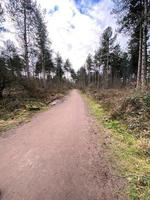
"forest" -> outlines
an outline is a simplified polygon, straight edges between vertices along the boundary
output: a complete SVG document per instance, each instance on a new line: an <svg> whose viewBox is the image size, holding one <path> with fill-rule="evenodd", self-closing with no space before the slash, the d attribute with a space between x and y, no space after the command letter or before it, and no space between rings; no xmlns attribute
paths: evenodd
<svg viewBox="0 0 150 200"><path fill-rule="evenodd" d="M45 110L54 102L61 99L73 89L77 89L85 98L93 114L104 127L115 133L114 140L113 150L122 162L123 169L131 186L130 189L130 196L132 200L150 200L150 137L150 38L150 0L112 0L114 7L110 14L117 19L117 31L108 25L99 36L97 43L99 47L93 52L88 53L83 66L78 66L78 70L75 70L69 58L65 58L53 48L46 21L45 12L35 0L7 0L5 1L0 1L0 39L3 32L3 36L9 32L4 25L9 18L15 29L15 36L16 40L9 38L0 40L0 133L1 133L27 121L37 112ZM123 49L117 37L122 33L122 41L125 37L129 37L127 47Z"/></svg>

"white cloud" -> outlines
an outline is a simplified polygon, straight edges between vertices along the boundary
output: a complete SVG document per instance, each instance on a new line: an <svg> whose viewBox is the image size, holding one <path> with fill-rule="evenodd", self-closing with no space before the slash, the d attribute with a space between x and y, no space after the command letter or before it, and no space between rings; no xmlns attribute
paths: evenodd
<svg viewBox="0 0 150 200"><path fill-rule="evenodd" d="M110 13L112 9L112 4L111 0L102 0L98 3L93 4L89 3L87 5L87 0L82 0L80 4L83 10L79 10L76 5L74 0L37 0L38 3L40 3L42 8L46 9L47 13L46 18L49 35L50 39L52 43L52 47L55 52L59 51L63 58L69 58L73 66L76 70L83 65L88 54L94 52L98 48L101 34L104 29L108 26L112 26L115 31L116 27L116 21Z"/></svg>

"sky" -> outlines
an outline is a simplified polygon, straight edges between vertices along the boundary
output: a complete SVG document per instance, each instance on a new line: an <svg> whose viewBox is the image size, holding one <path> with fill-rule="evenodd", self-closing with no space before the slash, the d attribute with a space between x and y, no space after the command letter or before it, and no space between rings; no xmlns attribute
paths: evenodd
<svg viewBox="0 0 150 200"><path fill-rule="evenodd" d="M41 8L46 10L46 19L47 28L49 33L49 37L52 43L52 49L54 49L54 52L59 52L64 59L69 58L71 62L74 69L76 70L80 68L85 62L86 58L89 53L93 54L98 47L99 47L100 39L102 33L106 27L111 26L115 32L117 25L115 17L111 13L113 6L112 0L36 0L41 6ZM126 41L121 35L117 38L123 48L126 46Z"/></svg>

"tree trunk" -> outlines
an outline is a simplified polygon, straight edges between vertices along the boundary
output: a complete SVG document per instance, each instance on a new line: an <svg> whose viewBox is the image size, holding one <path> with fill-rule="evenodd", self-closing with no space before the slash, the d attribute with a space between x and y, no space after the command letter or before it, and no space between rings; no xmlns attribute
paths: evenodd
<svg viewBox="0 0 150 200"><path fill-rule="evenodd" d="M45 67L45 63L44 59L45 61L44 57L44 53L42 51L42 67L43 81L43 85L46 90L46 75Z"/></svg>
<svg viewBox="0 0 150 200"><path fill-rule="evenodd" d="M139 49L138 64L137 79L137 83L136 87L137 89L141 88L141 73L142 59L142 23L140 26L139 41Z"/></svg>
<svg viewBox="0 0 150 200"><path fill-rule="evenodd" d="M148 1L146 0L144 0L144 14L143 21L144 19L143 24L143 38L142 53L142 61L141 76L141 88L143 91L146 87L146 81L147 65L147 11Z"/></svg>
<svg viewBox="0 0 150 200"><path fill-rule="evenodd" d="M114 79L115 73L114 68L113 70L111 66L111 84L113 88L114 84Z"/></svg>
<svg viewBox="0 0 150 200"><path fill-rule="evenodd" d="M3 97L3 91L5 88L5 82L6 81L2 80L0 82L0 99L4 98Z"/></svg>
<svg viewBox="0 0 150 200"><path fill-rule="evenodd" d="M122 86L125 87L126 85L127 79L127 75L126 68L123 73L123 81Z"/></svg>
<svg viewBox="0 0 150 200"><path fill-rule="evenodd" d="M0 99L4 98L3 97L3 89L2 91L0 87Z"/></svg>
<svg viewBox="0 0 150 200"><path fill-rule="evenodd" d="M88 73L88 85L90 85L91 81L90 70Z"/></svg>
<svg viewBox="0 0 150 200"><path fill-rule="evenodd" d="M109 47L110 49L109 45L110 45L108 40L107 54L106 67L105 65L106 70L105 68L105 75L104 73L105 78L104 83L105 81L104 85L106 85L103 87L108 88L108 84L109 80L108 81L109 77L108 79L109 73Z"/></svg>
<svg viewBox="0 0 150 200"><path fill-rule="evenodd" d="M27 77L29 78L30 77L29 64L28 52L28 48L27 33L27 15L26 4L25 0L24 1L24 43L25 57L25 69L27 73Z"/></svg>
<svg viewBox="0 0 150 200"><path fill-rule="evenodd" d="M99 90L100 84L100 67L99 65L98 73L97 77L98 75L97 80L98 78L97 83L97 87Z"/></svg>

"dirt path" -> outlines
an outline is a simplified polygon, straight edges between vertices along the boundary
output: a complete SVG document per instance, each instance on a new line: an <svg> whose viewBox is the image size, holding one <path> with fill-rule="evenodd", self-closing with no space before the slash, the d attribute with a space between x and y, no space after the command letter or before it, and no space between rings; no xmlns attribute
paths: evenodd
<svg viewBox="0 0 150 200"><path fill-rule="evenodd" d="M118 197L117 194L114 194L114 188L120 189L120 181L112 179L111 173L103 158L103 152L98 152L98 135L94 134L94 130L92 126L92 121L88 115L87 109L79 92L75 90L73 90L63 103L57 105L51 109L38 115L32 119L32 121L16 129L13 134L9 134L5 137L0 137L0 179L1 199L4 200L112 200L123 199Z"/></svg>

